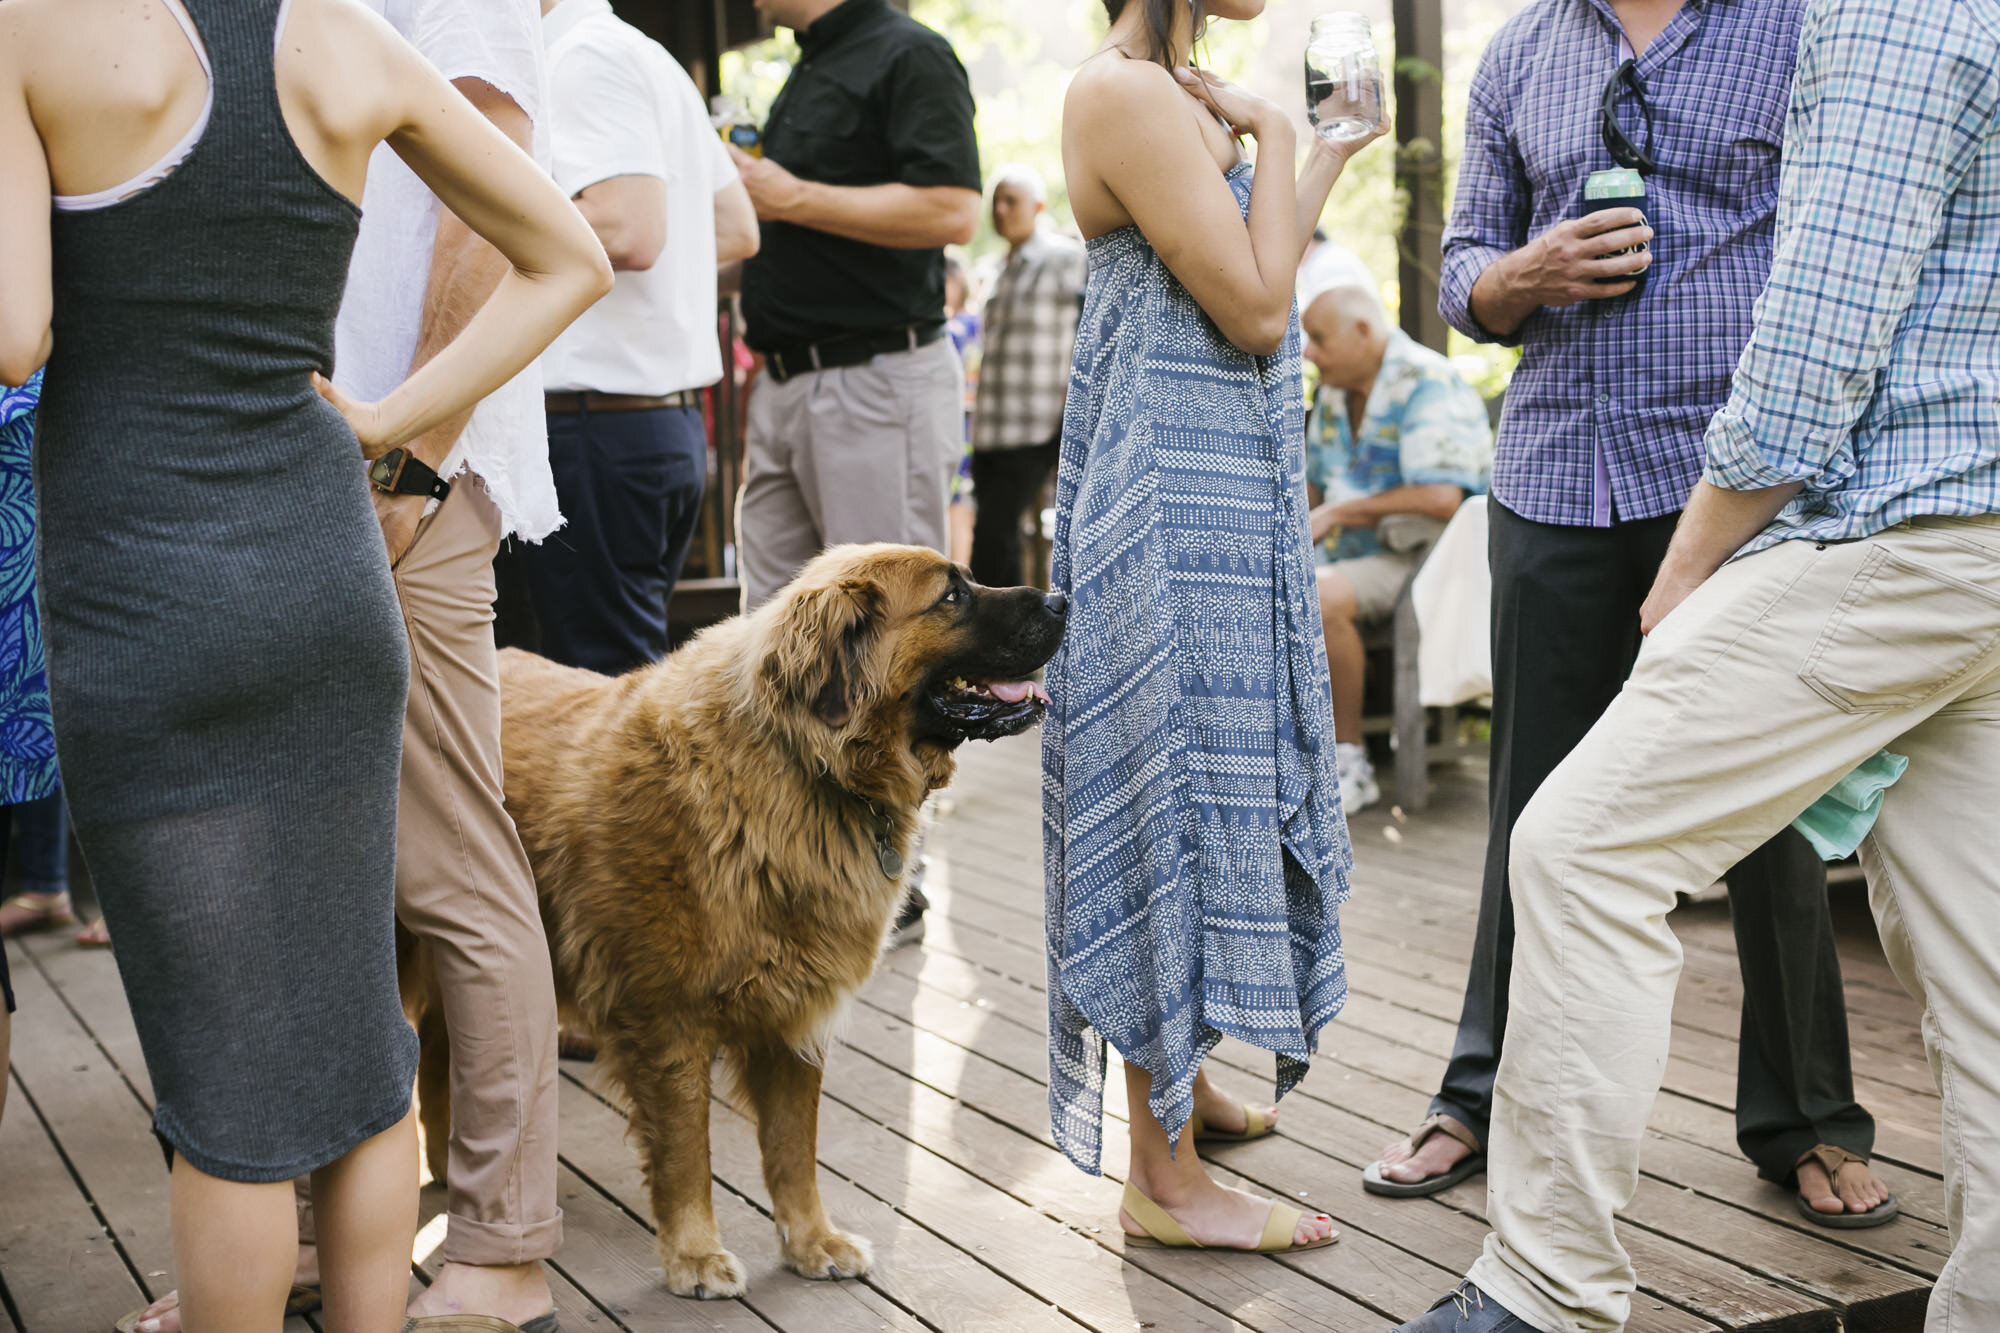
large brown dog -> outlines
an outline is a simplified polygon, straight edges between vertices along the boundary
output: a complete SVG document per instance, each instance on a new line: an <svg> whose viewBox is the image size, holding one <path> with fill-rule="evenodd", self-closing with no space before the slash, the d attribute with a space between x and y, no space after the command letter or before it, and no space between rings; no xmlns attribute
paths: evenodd
<svg viewBox="0 0 2000 1333"><path fill-rule="evenodd" d="M659 664L613 679L513 651L501 654L506 800L533 863L563 1011L598 1040L599 1065L625 1092L650 1194L667 1286L680 1295L722 1299L744 1293L745 1269L722 1245L712 1210L708 1130L711 1062L721 1052L757 1118L764 1170L786 1265L809 1278L858 1277L870 1268L868 1243L831 1226L816 1187L816 1131L821 1061L844 1004L871 973L903 894L902 867L925 795L949 782L961 741L1015 734L1039 721L1046 698L1025 680L1054 653L1067 611L1060 595L981 588L936 552L907 546L844 546L824 553L766 608L715 626ZM449 1137L441 1023L424 1022L423 1119L433 1145Z"/></svg>

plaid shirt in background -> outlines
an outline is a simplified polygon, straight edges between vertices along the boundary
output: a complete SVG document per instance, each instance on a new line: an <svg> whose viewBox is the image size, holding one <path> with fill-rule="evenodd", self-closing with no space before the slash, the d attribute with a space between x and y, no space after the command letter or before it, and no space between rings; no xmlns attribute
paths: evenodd
<svg viewBox="0 0 2000 1333"><path fill-rule="evenodd" d="M981 363L972 427L972 447L978 451L1002 450L1050 443L1060 430L1086 275L1083 247L1058 237L1038 233L1010 256L986 303Z"/></svg>
<svg viewBox="0 0 2000 1333"><path fill-rule="evenodd" d="M1661 169L1646 180L1654 262L1639 295L1534 312L1518 334L1524 356L1509 388L1497 442L1491 494L1515 513L1537 522L1584 527L1678 512L1702 471L1704 429L1727 397L1731 373L1751 333L1752 308L1770 268L1784 118L1797 48L1802 0L1689 0L1637 61L1653 111L1652 151ZM1476 340L1497 341L1469 312L1471 288L1489 264L1579 213L1585 176L1614 166L1597 125L1601 93L1620 63L1621 27L1605 0L1542 0L1509 19L1482 57L1471 92L1453 218L1445 236L1440 306L1447 321ZM1627 89L1616 102L1621 126L1636 143L1646 140L1637 98Z"/></svg>
<svg viewBox="0 0 2000 1333"><path fill-rule="evenodd" d="M1706 480L1725 489L1749 491L1804 479L1808 487L1746 551L1794 538L1824 541L1865 537L1914 516L2000 513L2000 132L2000 1L1979 0L1816 0L1808 12L1787 133L1776 259L1729 402L1708 431Z"/></svg>

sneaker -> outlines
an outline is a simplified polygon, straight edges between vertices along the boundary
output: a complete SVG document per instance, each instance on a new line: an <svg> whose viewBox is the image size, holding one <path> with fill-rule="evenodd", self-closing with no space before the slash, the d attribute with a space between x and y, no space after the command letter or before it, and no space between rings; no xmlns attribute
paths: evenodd
<svg viewBox="0 0 2000 1333"><path fill-rule="evenodd" d="M1392 1333L1541 1333L1536 1328L1510 1312L1468 1280L1436 1303L1427 1314L1397 1327Z"/></svg>
<svg viewBox="0 0 2000 1333"><path fill-rule="evenodd" d="M1372 764L1364 745L1344 743L1336 743L1337 769L1343 807L1348 815L1356 814L1380 800L1381 793Z"/></svg>

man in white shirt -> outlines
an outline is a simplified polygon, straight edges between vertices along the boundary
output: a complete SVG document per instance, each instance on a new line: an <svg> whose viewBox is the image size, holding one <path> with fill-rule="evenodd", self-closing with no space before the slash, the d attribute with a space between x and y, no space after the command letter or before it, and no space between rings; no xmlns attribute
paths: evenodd
<svg viewBox="0 0 2000 1333"><path fill-rule="evenodd" d="M755 254L759 234L753 206L690 78L660 45L614 15L607 0L542 0L549 72L552 173L596 230L617 273L613 290L558 338L542 359L551 465L567 526L546 543L519 551L520 569L537 617L541 654L566 664L615 675L659 659L667 647L667 601L695 531L706 480L707 438L700 393L724 373L717 335L717 266Z"/></svg>
<svg viewBox="0 0 2000 1333"><path fill-rule="evenodd" d="M493 555L505 535L542 540L562 522L548 465L537 374L530 370L488 398L463 422L451 422L412 443L411 452L451 486L441 503L397 493L376 492L410 640L412 671L398 812L398 919L427 946L450 1042L451 1137L445 1152L449 1212L441 1271L410 1307L411 1315L482 1314L529 1326L553 1306L541 1265L561 1244L561 1214L556 1195L556 1025L552 973L529 865L502 801L499 689L491 623ZM456 220L385 145L371 161L360 228L336 332L336 383L362 399L379 399L455 335L505 272L505 260ZM546 165L545 75L536 0L367 0L491 118Z"/></svg>

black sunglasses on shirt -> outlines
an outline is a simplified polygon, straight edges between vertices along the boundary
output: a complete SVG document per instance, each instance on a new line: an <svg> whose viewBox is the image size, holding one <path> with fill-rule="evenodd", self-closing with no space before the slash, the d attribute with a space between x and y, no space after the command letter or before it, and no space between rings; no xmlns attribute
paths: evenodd
<svg viewBox="0 0 2000 1333"><path fill-rule="evenodd" d="M1605 86L1600 99L1600 132L1604 143L1616 165L1648 176L1657 172L1658 164L1650 150L1653 137L1653 117L1644 82L1633 59L1626 59L1619 66ZM1616 110L1621 91L1629 87L1636 99L1644 128L1643 143L1635 143L1624 131L1618 121Z"/></svg>

